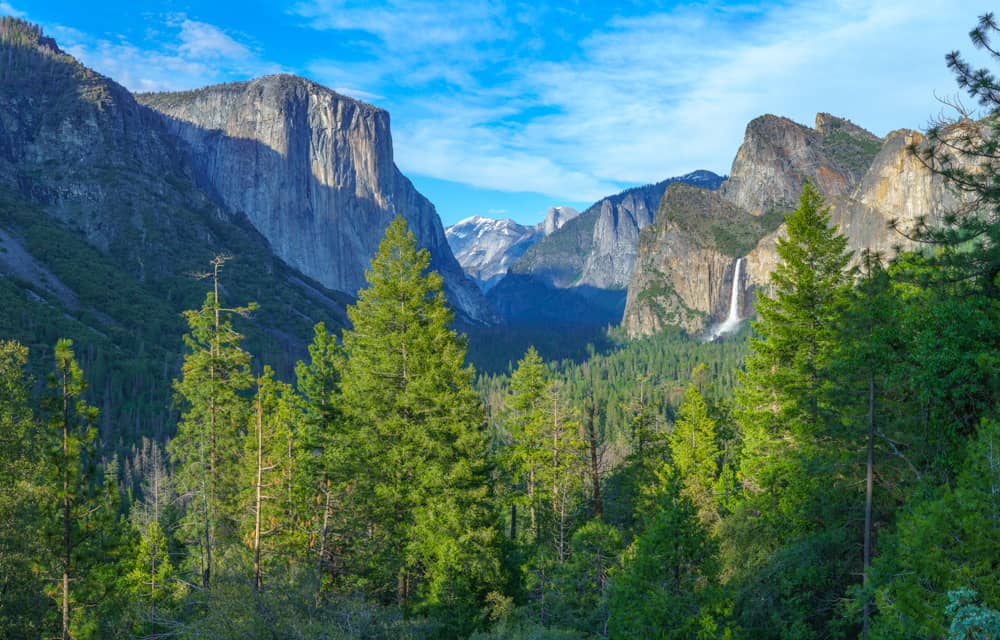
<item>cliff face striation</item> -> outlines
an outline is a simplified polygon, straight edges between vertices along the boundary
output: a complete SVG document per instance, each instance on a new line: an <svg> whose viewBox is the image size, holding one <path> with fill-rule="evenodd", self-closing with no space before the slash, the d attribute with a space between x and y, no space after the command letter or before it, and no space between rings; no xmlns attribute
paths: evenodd
<svg viewBox="0 0 1000 640"><path fill-rule="evenodd" d="M958 203L942 182L908 151L910 144L923 144L920 134L906 130L892 132L883 140L844 119L819 113L814 130L777 116L764 116L749 123L744 141L734 161L731 176L717 193L684 194L667 190L655 223L641 238L638 263L630 285L623 323L629 336L650 335L669 325L681 326L691 333L699 333L725 316L732 287L732 275L737 257L746 257L739 295L742 317L751 316L754 291L768 289L770 274L777 265L776 240L784 232L783 216L794 207L806 178L816 183L830 207L831 221L848 239L848 247L859 255L862 249L876 250L889 258L897 248L913 247L906 237L889 227L892 219L903 229L912 227L919 217L951 209ZM678 225L678 220L701 221L697 224Z"/></svg>
<svg viewBox="0 0 1000 640"><path fill-rule="evenodd" d="M588 323L598 325L619 322L625 301L625 290L635 265L640 231L652 223L663 195L669 185L678 182L698 185L710 189L718 188L723 178L709 171L697 171L687 175L628 190L601 200L526 251L523 257L514 263L508 275L490 292L489 297L509 322L543 322L561 324L565 309L580 310L573 319L573 324Z"/></svg>
<svg viewBox="0 0 1000 640"><path fill-rule="evenodd" d="M248 82L220 85L189 92L138 95L138 100L157 112L166 128L184 142L184 148L200 185L232 210L243 213L269 242L276 256L329 288L352 293L365 285L364 273L390 221L402 214L421 245L432 253L432 267L442 273L448 298L470 320L489 323L493 316L477 287L464 274L448 246L443 228L433 206L394 165L388 113L299 77L276 74Z"/></svg>
<svg viewBox="0 0 1000 640"><path fill-rule="evenodd" d="M147 375L173 375L184 347L181 338L186 329L181 310L200 307L210 285L191 274L206 271L212 258L222 253L232 256L223 269L222 285L226 304L257 300L261 308L242 327L255 353L286 373L305 352L315 323L322 321L333 330L346 323L347 296L322 286L275 257L268 242L240 212L226 207L197 184L196 171L161 116L135 100L125 88L78 63L35 25L9 18L0 19L0 205L0 328L44 354L56 337L71 337L78 345L115 362L101 369L109 378ZM159 403L150 398L139 412L167 412L168 398ZM149 429L164 429L168 419L159 414ZM112 368L130 359L127 372ZM113 393L101 388L97 379L94 394ZM147 416L128 421L139 425Z"/></svg>

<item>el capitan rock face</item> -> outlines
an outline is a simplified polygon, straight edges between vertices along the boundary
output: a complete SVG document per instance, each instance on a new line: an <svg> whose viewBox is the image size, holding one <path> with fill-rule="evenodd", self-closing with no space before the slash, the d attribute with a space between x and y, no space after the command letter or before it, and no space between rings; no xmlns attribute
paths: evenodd
<svg viewBox="0 0 1000 640"><path fill-rule="evenodd" d="M137 98L161 115L167 129L182 140L200 184L232 210L244 213L271 245L275 254L297 269L330 288L353 293L365 285L364 273L390 221L402 214L421 245L432 253L432 267L442 273L448 298L470 320L489 323L494 316L474 283L466 278L448 246L441 223L433 206L394 165L388 112L341 95L303 78L276 74L248 82L214 86L190 92L143 94Z"/></svg>

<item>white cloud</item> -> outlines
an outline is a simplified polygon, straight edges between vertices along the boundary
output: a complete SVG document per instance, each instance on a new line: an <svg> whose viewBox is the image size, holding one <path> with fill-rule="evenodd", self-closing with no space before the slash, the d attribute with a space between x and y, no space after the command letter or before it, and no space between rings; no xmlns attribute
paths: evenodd
<svg viewBox="0 0 1000 640"><path fill-rule="evenodd" d="M10 4L6 2L0 2L0 14L5 15L21 18L26 17L26 13L17 9Z"/></svg>
<svg viewBox="0 0 1000 640"><path fill-rule="evenodd" d="M516 55L506 48L523 17L506 15L492 3L475 2L443 7L421 2L362 8L331 0L315 0L294 9L315 28L357 31L368 48L369 60L350 64L318 63L311 68L323 80L386 96L393 115L397 160L404 171L500 190L535 191L575 201L594 199L627 184L652 182L701 167L727 173L749 119L771 112L808 124L822 110L849 118L881 135L896 127L920 128L938 108L933 96L954 93L954 84L942 56L953 48L971 49L966 33L988 6L978 0L958 0L943 12L938 1L852 0L730 7L707 3L595 24L569 53L546 61L530 57L524 44Z"/></svg>
<svg viewBox="0 0 1000 640"><path fill-rule="evenodd" d="M148 30L148 39L137 44L121 36L110 38L93 38L75 29L60 25L49 26L45 29L54 34L62 47L86 65L108 76L133 91L139 92L189 89L230 80L234 77L250 78L282 71L282 66L264 60L248 45L240 42L220 28L210 24L192 20L181 14L167 17L153 29Z"/></svg>
<svg viewBox="0 0 1000 640"><path fill-rule="evenodd" d="M179 36L180 44L177 48L179 54L191 58L200 59L218 57L236 60L246 60L252 58L253 54L248 47L236 41L217 27L209 24L188 19L184 19L181 23L181 30Z"/></svg>

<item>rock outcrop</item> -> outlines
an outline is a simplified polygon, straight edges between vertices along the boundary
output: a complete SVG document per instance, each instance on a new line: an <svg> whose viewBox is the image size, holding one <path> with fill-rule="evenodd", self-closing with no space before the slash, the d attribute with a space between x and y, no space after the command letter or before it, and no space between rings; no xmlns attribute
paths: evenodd
<svg viewBox="0 0 1000 640"><path fill-rule="evenodd" d="M913 228L918 218L954 208L959 203L942 182L907 149L924 142L920 134L905 130L892 132L883 140L846 120L819 113L814 130L776 116L764 116L751 122L733 165L732 174L716 195L708 192L683 200L668 190L654 225L641 236L638 264L630 284L623 324L629 336L650 335L669 325L681 326L691 333L700 333L726 313L736 258L745 256L745 269L738 284L743 317L751 315L755 291L769 289L769 279L778 262L775 242L784 232L783 215L793 208L806 178L814 181L830 206L831 222L847 239L857 261L862 250L869 249L890 257L900 248L911 248L914 244L889 225L894 220L901 229ZM703 221L701 228L688 225L687 231L677 226L677 218ZM727 250L723 233L740 236Z"/></svg>
<svg viewBox="0 0 1000 640"><path fill-rule="evenodd" d="M256 300L261 307L243 327L257 354L287 375L312 337L312 325L323 320L333 331L346 323L347 296L323 287L275 257L268 242L240 211L226 207L198 185L195 169L160 115L136 101L126 88L78 63L35 25L11 18L0 18L0 199L0 236L7 256L0 263L0 279L7 303L0 311L0 325L29 340L50 339L51 335L37 333L33 327L46 326L108 356L112 348L139 358L158 359L158 376L173 370L183 348L184 322L180 311L200 306L208 286L191 274L205 271L214 255L232 255L222 274L226 301L235 304Z"/></svg>
<svg viewBox="0 0 1000 640"><path fill-rule="evenodd" d="M521 225L510 219L496 219L479 216L467 218L445 229L445 235L456 258L466 273L476 281L485 293L505 276L512 264L517 260L533 245L579 215L578 211L569 207L550 207L544 220L536 225Z"/></svg>
<svg viewBox="0 0 1000 640"><path fill-rule="evenodd" d="M244 213L271 245L275 254L292 266L330 288L353 294L365 284L364 273L391 220L402 214L421 245L432 253L432 267L443 274L448 299L470 319L489 323L493 315L477 287L464 274L449 247L434 207L394 165L388 112L339 94L305 79L287 75L273 75L248 82L225 84L188 92L144 94L137 99L160 114L167 129L182 140L200 184L232 210Z"/></svg>
<svg viewBox="0 0 1000 640"><path fill-rule="evenodd" d="M793 209L806 179L811 179L828 199L847 194L864 174L881 144L880 139L846 120L825 114L816 116L816 129L811 129L785 118L772 115L762 116L748 123L744 142L734 159L730 177L721 187L723 197L757 217L774 210L785 211Z"/></svg>
<svg viewBox="0 0 1000 640"><path fill-rule="evenodd" d="M652 222L663 195L669 185L678 182L702 186L710 189L717 188L723 179L712 172L697 171L687 175L632 189L603 199L530 248L510 269L510 274L488 295L506 320L516 323L523 321L520 310L533 319L544 318L546 322L559 323L559 308L583 309L584 318L574 318L574 323L591 323L601 325L620 319L625 300L625 290L634 268L640 231ZM547 311L532 306L548 305Z"/></svg>
<svg viewBox="0 0 1000 640"><path fill-rule="evenodd" d="M754 217L716 192L676 183L667 189L653 225L642 233L639 246L639 259L629 285L623 323L628 333L633 336L653 334L669 326L680 326L690 333L700 333L708 323L720 321L726 314L732 290L735 259L749 252L762 237L773 231L774 216ZM745 276L737 286L745 286Z"/></svg>

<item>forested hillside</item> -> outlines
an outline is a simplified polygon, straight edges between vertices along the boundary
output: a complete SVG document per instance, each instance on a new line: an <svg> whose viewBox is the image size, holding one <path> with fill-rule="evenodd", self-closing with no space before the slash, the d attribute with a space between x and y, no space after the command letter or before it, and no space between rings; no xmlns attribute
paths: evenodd
<svg viewBox="0 0 1000 640"><path fill-rule="evenodd" d="M0 244L5 255L50 236L72 259L53 279L37 276L36 296L53 310L45 325L0 329L0 638L616 639L999 638L1000 630L1000 171L1000 88L994 76L953 53L947 60L961 87L985 108L982 119L957 118L927 131L928 145L909 149L962 194L962 210L933 212L912 232L917 251L851 256L815 183L807 182L776 246L778 261L767 292L757 293L757 320L720 342L699 343L678 331L630 342L615 332L580 358L551 362L527 346L505 372L476 375L432 259L400 216L390 224L342 329L317 323L306 356L287 377L243 335L270 309L251 299L252 284L232 286L239 258L219 254L204 265L199 302L174 321L147 284L128 280L113 295L73 284L85 261L112 278L117 269L67 230L19 203L0 218L24 239ZM175 376L167 364L135 394L127 388L97 404L87 382L106 359L139 357L148 347L164 358L170 343L184 354ZM175 432L130 430L128 403L153 403L178 415ZM155 340L116 334L120 303L147 305ZM1000 29L988 14L973 32L973 43L989 50ZM3 278L0 303L24 304ZM135 435L131 447L107 433ZM79 305L60 288L72 284Z"/></svg>

